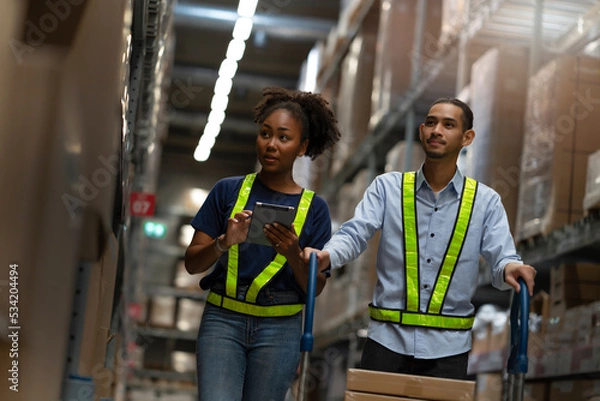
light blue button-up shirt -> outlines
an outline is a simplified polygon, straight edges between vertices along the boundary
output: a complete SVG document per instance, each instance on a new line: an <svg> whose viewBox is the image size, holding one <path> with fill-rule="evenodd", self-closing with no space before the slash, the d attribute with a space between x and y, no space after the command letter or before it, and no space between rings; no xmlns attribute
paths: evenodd
<svg viewBox="0 0 600 401"><path fill-rule="evenodd" d="M331 268L338 268L358 257L366 248L368 240L380 229L381 235L377 255L377 281L373 296L373 305L390 309L405 309L406 293L402 206L401 199L402 173L390 172L378 176L367 189L351 220L345 222L324 247L330 254ZM504 280L504 266L511 262L523 263L517 254L504 207L497 192L479 182L470 223L461 254L450 282L441 314L455 316L472 316L475 311L471 301L477 288L480 254L492 269L492 285L502 291L511 288ZM416 178L416 199L420 272L419 273L420 311L426 312L439 270L454 228L463 187L464 177L458 168L452 180L439 194L437 199L424 177L421 166ZM445 357L470 351L471 346L471 330L445 330L406 326L371 320L368 337L397 353L425 359Z"/></svg>

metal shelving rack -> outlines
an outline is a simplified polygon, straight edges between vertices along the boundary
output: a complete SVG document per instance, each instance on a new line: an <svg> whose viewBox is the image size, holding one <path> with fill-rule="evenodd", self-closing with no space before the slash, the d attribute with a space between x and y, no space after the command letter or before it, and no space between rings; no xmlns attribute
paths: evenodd
<svg viewBox="0 0 600 401"><path fill-rule="evenodd" d="M592 0L585 0L569 2L558 0L471 0L466 2L467 15L456 35L441 43L435 54L429 56L420 63L412 63L412 85L403 96L403 100L392 108L391 112L382 118L372 131L357 147L358 151L351 155L337 174L326 178L320 193L330 201L344 184L351 181L359 170L364 167L372 168L369 158L391 135L398 136L398 126L404 126L404 132L415 132L414 115L419 106L419 102L434 95L433 83L440 80L448 80L447 70L456 70L456 76L449 78L456 83L457 92L463 88L466 74L467 44L475 51L481 52L499 44L507 42L530 47L530 74L534 73L541 64L542 50L553 55L572 53L581 50L588 43L600 37L600 4ZM600 261L600 217L596 213L576 223L529 242L519 244L519 250L525 261L539 268L546 268L561 260L587 260ZM319 77L317 88L320 92L333 84L339 74L340 62L346 54L367 13L377 2L365 1L363 11L349 30L349 35ZM506 355L487 355L480 361L472 361L484 371L502 370ZM344 334L364 328L369 316L365 308L364 314L344 324ZM322 346L348 339L340 337L338 329L315 338L316 344ZM423 23L416 23L415 37L421 36ZM427 0L419 0L419 8L426 7ZM482 286L489 284L484 277L481 281Z"/></svg>

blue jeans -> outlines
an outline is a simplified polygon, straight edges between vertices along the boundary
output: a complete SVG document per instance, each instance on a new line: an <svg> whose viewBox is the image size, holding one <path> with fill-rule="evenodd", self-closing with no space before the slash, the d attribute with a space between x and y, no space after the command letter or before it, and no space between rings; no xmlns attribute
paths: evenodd
<svg viewBox="0 0 600 401"><path fill-rule="evenodd" d="M300 358L300 342L302 331L302 313L289 317L274 317L268 318L248 316L217 307L207 303L204 310L197 341L197 365L199 401L283 401L297 371Z"/></svg>

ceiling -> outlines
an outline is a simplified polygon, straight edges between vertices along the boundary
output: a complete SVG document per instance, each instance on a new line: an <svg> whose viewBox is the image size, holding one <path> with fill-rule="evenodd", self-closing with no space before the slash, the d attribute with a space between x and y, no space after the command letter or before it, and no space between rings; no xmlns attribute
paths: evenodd
<svg viewBox="0 0 600 401"><path fill-rule="evenodd" d="M341 0L261 0L258 4L251 36L246 42L244 57L240 60L229 98L226 116L209 159L205 162L198 162L193 159L193 154L204 129L208 114L219 67L225 56L237 15L238 0L185 0L177 3L174 9L173 23L175 38L170 95L168 99L169 121L168 133L163 144L161 167L162 177L169 177L186 175L195 177L200 185L208 189L219 179L229 175L245 174L254 170L256 163L254 142L257 130L252 118L252 109L260 99L263 87L275 85L293 89L297 88L303 62L316 41L325 38L338 19Z"/></svg>

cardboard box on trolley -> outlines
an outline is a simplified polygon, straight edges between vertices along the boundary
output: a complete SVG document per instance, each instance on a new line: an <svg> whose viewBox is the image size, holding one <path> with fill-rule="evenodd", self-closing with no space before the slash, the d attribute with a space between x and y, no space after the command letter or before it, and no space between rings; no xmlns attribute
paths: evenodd
<svg viewBox="0 0 600 401"><path fill-rule="evenodd" d="M349 369L347 375L346 400L367 401L408 400L447 401L468 401L474 399L475 385L474 381L448 379L402 374L356 369Z"/></svg>

